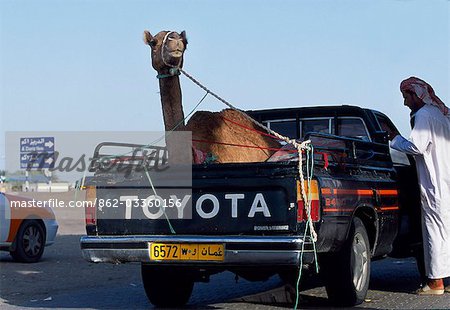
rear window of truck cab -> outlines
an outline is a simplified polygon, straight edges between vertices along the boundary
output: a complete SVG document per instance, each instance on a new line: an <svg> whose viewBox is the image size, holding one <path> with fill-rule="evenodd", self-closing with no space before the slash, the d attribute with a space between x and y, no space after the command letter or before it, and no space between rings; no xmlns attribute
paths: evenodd
<svg viewBox="0 0 450 310"><path fill-rule="evenodd" d="M371 141L368 131L365 124L361 118L357 117L347 117L344 116L336 118L332 117L308 118L300 118L298 121L294 119L276 120L269 120L262 122L271 129L281 134L290 138L303 139L306 134L314 132L321 133L332 134L360 139L366 141ZM335 126L335 119L337 119L337 126Z"/></svg>

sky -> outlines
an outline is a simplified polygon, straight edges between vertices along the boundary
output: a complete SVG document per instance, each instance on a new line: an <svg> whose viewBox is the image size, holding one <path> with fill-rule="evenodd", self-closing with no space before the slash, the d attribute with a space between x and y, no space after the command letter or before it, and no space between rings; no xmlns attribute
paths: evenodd
<svg viewBox="0 0 450 310"><path fill-rule="evenodd" d="M271 108L350 104L382 111L389 116L405 136L409 135L409 111L404 105L398 83L410 76L418 76L431 84L440 98L449 106L450 1L444 0L309 0L291 1L245 0L209 1L204 0L122 1L90 0L38 1L0 0L0 170L5 168L5 132L15 131L160 131L164 129L156 73L151 66L149 48L142 42L142 33L147 28L153 35L162 30L186 31L189 42L184 57L184 69L210 89L241 109L266 109ZM184 110L187 115L205 93L186 78L181 76ZM212 97L208 97L198 109L218 111L226 107Z"/></svg>

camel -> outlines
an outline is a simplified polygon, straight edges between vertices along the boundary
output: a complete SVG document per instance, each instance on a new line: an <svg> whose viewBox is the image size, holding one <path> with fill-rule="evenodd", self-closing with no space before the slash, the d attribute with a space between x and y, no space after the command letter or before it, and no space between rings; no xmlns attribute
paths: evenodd
<svg viewBox="0 0 450 310"><path fill-rule="evenodd" d="M193 157L194 163L201 163L207 158L212 158L218 163L261 162L267 160L281 145L272 138L259 133L262 129L243 116L240 112L229 109L225 109L219 112L199 111L193 114L189 121L185 124L178 68L182 68L184 53L188 44L185 31L179 32L162 31L153 37L147 29L144 33L144 42L150 46L152 66L158 73L160 93L165 130L192 131L193 149ZM228 144L249 146L244 148ZM248 131L245 127L253 129Z"/></svg>

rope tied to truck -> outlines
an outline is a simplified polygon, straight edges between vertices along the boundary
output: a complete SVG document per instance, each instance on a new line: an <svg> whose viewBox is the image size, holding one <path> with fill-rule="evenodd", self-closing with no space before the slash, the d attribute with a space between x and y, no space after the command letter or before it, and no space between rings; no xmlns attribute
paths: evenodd
<svg viewBox="0 0 450 310"><path fill-rule="evenodd" d="M251 117L244 111L239 109L207 88L183 69L178 67L178 70L195 84L206 92L205 96L210 94L218 100L233 110L240 113L248 120L259 127L263 129L273 137L292 145L297 150L299 158L298 163L298 171L300 182L301 195L304 202L304 207L307 217L307 221L304 233L302 247L299 259L300 260L299 273L296 284L296 296L294 309L297 309L299 300L299 288L303 265L303 258L305 242L309 230L309 236L312 242L315 261L316 272L318 272L319 266L318 268L317 253L315 245L317 238L317 234L314 227L311 216L311 182L313 174L313 170L314 160L313 155L314 149L310 140L303 141L299 143L294 139L284 136L262 124ZM305 177L303 171L303 152L306 153L306 166L307 174L306 179L308 190L308 194L305 187ZM255 130L238 123L237 125L253 131ZM227 119L225 120L235 123L237 123Z"/></svg>
<svg viewBox="0 0 450 310"><path fill-rule="evenodd" d="M178 68L179 71L190 80L199 87L206 92L206 96L208 93L231 109L239 113L252 123L263 129L270 134L280 140L292 145L296 149L299 155L298 174L299 172L300 181L301 195L305 204L305 209L308 219L307 224L309 227L313 244L317 241L317 234L314 228L311 218L311 199L308 198L305 187L305 177L303 171L303 162L302 154L304 150L306 153L314 151L313 150L310 140L303 141L299 143L294 139L284 136L262 124L251 117L244 111L236 107L206 87L192 76L185 71L181 68Z"/></svg>
<svg viewBox="0 0 450 310"><path fill-rule="evenodd" d="M302 154L305 150L306 153L313 152L313 150L310 139L299 143L294 139L284 136L262 124L251 117L244 111L236 107L206 87L191 75L181 68L181 62L174 66L165 60L165 56L164 49L161 49L161 58L166 66L171 67L170 74L175 75L179 75L180 72L200 88L206 92L201 100L192 111L173 128L171 129L169 134L173 132L180 124L184 123L188 116L191 115L200 104L209 94L224 104L231 109L239 113L252 123L263 129L273 137L292 145L297 151L299 155L298 174L299 172L300 181L301 195L304 202L304 206L307 216L307 226L309 226L310 236L314 247L317 240L317 234L314 228L311 217L311 197L306 193L302 162L303 161ZM165 43L169 36L173 32L168 32L163 39L163 47ZM202 141L200 142L213 143L220 143L222 142ZM246 128L249 130L253 130L242 125L238 125ZM237 146L248 147L250 146L234 145L232 146ZM156 76L159 78L165 78L166 76L162 77ZM227 119L227 121L237 123Z"/></svg>
<svg viewBox="0 0 450 310"><path fill-rule="evenodd" d="M299 162L298 169L300 180L301 194L303 199L310 229L313 243L317 242L317 233L316 233L312 223L310 214L311 204L311 199L309 199L305 189L304 178L302 163L302 153L303 151L307 152L312 151L311 142L310 140L303 141L299 143L294 139L284 136L262 124L251 117L244 111L236 107L206 87L191 75L181 68L181 58L177 65L170 64L170 62L166 61L166 56L164 47L167 40L170 40L170 35L174 31L168 31L163 39L161 53L161 59L165 65L171 68L170 73L172 75L177 75L181 73L199 87L206 92L206 93L202 100L209 94L210 94L218 100L233 110L240 113L248 120L280 140L292 145L297 149L299 156ZM187 118L185 117L180 123L184 122ZM161 79L166 77L157 77ZM175 129L174 127L171 131Z"/></svg>

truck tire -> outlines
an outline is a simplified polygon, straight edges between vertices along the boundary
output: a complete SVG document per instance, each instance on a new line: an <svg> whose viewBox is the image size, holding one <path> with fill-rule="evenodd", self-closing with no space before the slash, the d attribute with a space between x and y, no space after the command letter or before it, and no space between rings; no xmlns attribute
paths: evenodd
<svg viewBox="0 0 450 310"><path fill-rule="evenodd" d="M325 280L325 286L329 300L336 306L354 306L362 303L366 296L368 289L370 277L370 246L367 233L364 224L359 218L355 217L352 224L348 238L342 248L339 252L321 257L321 267Z"/></svg>
<svg viewBox="0 0 450 310"><path fill-rule="evenodd" d="M45 245L45 230L43 226L40 221L34 220L24 220L21 225L16 235L12 249L10 253L14 260L25 263L33 263L39 261L43 254Z"/></svg>
<svg viewBox="0 0 450 310"><path fill-rule="evenodd" d="M141 273L145 292L149 300L154 306L164 308L175 308L184 306L188 302L192 293L194 281L190 275L182 271L182 269L174 267L166 267L141 264Z"/></svg>

